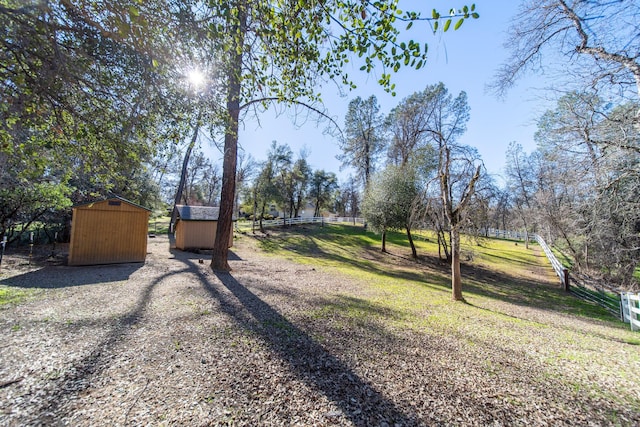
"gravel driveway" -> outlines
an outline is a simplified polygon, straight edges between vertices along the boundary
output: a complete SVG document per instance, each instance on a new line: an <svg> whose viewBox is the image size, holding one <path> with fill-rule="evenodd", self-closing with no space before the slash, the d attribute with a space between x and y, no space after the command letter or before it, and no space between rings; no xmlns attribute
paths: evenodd
<svg viewBox="0 0 640 427"><path fill-rule="evenodd" d="M0 425L62 425L83 426L170 425L324 426L337 425L387 426L438 425L640 425L639 409L578 389L555 377L542 361L515 347L491 342L470 342L458 336L395 328L383 320L403 315L366 303L371 290L367 285L328 271L261 254L246 237L233 248L232 274L214 274L209 268L208 256L169 250L168 240L162 236L149 240L147 263L81 267L51 266L0 280L3 285L44 289L35 299L0 310ZM330 307L358 307L371 316L349 317ZM638 351L636 346L626 346L624 351Z"/></svg>

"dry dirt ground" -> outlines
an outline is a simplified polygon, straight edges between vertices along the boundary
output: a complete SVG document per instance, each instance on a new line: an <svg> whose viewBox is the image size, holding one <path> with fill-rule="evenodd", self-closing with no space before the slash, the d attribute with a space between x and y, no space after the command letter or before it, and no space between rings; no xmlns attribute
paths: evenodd
<svg viewBox="0 0 640 427"><path fill-rule="evenodd" d="M318 268L262 255L247 237L240 240L234 248L231 274L213 274L204 255L170 250L166 236L149 240L149 254L144 264L77 267L51 265L37 269L4 262L0 284L40 290L28 301L0 309L0 426L48 425L95 426L151 425L202 426L207 425L286 426L543 425L640 425L639 407L584 390L554 376L541 360L517 346L500 345L496 342L469 342L465 337L396 328L380 320L400 315L364 303L371 289L364 283ZM347 317L329 308L341 305L358 306L372 316ZM637 351L637 347L620 343L621 352ZM545 333L542 327L532 333Z"/></svg>

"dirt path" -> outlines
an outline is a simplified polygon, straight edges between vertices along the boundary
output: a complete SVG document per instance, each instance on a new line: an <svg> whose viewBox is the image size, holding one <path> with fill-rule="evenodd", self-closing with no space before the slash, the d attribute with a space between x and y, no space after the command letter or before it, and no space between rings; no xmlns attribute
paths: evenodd
<svg viewBox="0 0 640 427"><path fill-rule="evenodd" d="M538 245L531 245L530 248L533 252L538 261L538 265L534 266L533 265L532 274L539 280L552 284L558 283L559 279L541 247Z"/></svg>
<svg viewBox="0 0 640 427"><path fill-rule="evenodd" d="M167 238L150 239L147 263L91 267L51 266L0 280L4 286L45 289L35 300L0 310L0 425L72 425L76 426L151 425L319 425L405 426L418 425L595 425L640 423L637 408L572 388L571 384L553 377L556 373L521 347L414 330L398 330L385 321L397 315L367 302L368 285L329 272L261 255L245 237L234 248L233 273L213 275L204 256L170 250ZM343 315L345 306L359 309L365 314L356 318Z"/></svg>

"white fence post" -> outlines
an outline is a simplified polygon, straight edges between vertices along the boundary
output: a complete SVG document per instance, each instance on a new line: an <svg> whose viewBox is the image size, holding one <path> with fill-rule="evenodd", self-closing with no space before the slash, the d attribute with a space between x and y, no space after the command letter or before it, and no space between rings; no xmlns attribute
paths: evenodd
<svg viewBox="0 0 640 427"><path fill-rule="evenodd" d="M640 330L640 293L636 294L630 293L621 293L621 305L622 311L623 321L629 323L632 331Z"/></svg>
<svg viewBox="0 0 640 427"><path fill-rule="evenodd" d="M629 310L628 293L624 292L620 294L621 298L621 305L622 319L624 323L629 322Z"/></svg>

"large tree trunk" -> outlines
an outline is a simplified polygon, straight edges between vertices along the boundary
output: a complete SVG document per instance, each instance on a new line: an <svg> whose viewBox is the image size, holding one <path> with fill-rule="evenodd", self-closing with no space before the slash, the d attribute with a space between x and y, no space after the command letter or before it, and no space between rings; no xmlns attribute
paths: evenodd
<svg viewBox="0 0 640 427"><path fill-rule="evenodd" d="M451 264L452 280L452 299L455 301L464 301L462 293L462 287L460 263L460 235L458 230L455 227L452 231L451 246L451 250L452 260Z"/></svg>
<svg viewBox="0 0 640 427"><path fill-rule="evenodd" d="M450 177L451 163L450 150L447 146L440 150L440 163L439 167L441 192L444 212L450 227L451 262L452 276L452 299L455 301L463 301L460 268L460 234L459 225L461 221L461 216L469 202L475 191L475 185L480 177L481 166L477 166L474 175L470 180L465 192L461 196L460 201L456 207L451 196Z"/></svg>
<svg viewBox="0 0 640 427"><path fill-rule="evenodd" d="M246 27L246 14L245 5L239 2L238 28L232 29L232 33L235 34L235 48L231 50L231 56L227 75L229 82L227 97L227 124L225 132L223 162L223 171L220 209L212 256L211 268L215 271L230 271L231 269L228 263L229 242L232 236L232 221L234 208L238 139L242 62L242 56L244 41L244 34Z"/></svg>
<svg viewBox="0 0 640 427"><path fill-rule="evenodd" d="M382 232L382 236L381 241L382 239L381 247L382 245L381 251L383 252L387 252L386 249L386 230L383 230Z"/></svg>
<svg viewBox="0 0 640 427"><path fill-rule="evenodd" d="M225 135L223 166L223 173L220 208L215 239L212 254L211 268L215 271L230 271L230 267L227 260L229 243L231 238L233 213L234 209L237 144L239 107L238 99L240 92L240 86L238 81L237 86L237 91L230 90L228 105L229 115L229 127Z"/></svg>

